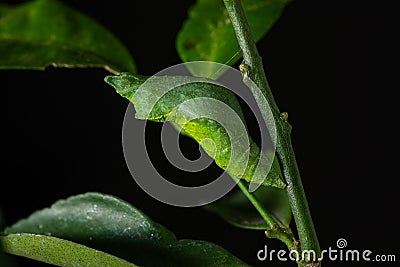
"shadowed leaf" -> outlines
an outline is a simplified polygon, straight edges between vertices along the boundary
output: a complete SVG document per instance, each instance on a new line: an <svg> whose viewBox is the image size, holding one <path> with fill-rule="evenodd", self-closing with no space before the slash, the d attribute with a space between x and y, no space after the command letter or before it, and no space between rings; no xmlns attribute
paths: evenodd
<svg viewBox="0 0 400 267"><path fill-rule="evenodd" d="M178 241L170 231L150 219L140 211L126 202L114 197L97 193L88 193L81 195L75 196L57 202L49 208L41 210L5 229L5 234L11 235L21 233L27 233L51 236L75 242L116 256L142 266L248 266L224 249L216 245L205 241L191 240L184 240ZM39 256L27 247L16 247L19 251L27 256L30 252L31 258ZM46 248L52 244L44 240ZM89 261L93 254L87 254L88 259L84 259ZM61 250L54 255L64 255Z"/></svg>
<svg viewBox="0 0 400 267"><path fill-rule="evenodd" d="M249 229L264 230L268 228L264 220L249 201L242 193L240 190L236 190L223 198L211 204L205 206L205 208L219 215L226 221L237 227ZM286 190L270 187L259 187L254 193L257 198L264 207L276 220L281 222L284 226L288 226L291 220L292 216L291 210Z"/></svg>
<svg viewBox="0 0 400 267"><path fill-rule="evenodd" d="M135 72L136 70L133 60L128 51L112 34L99 24L86 16L74 10L58 0L36 0L16 6L0 5L0 69L33 69L42 70L49 66L64 67L103 67L114 73L125 71Z"/></svg>

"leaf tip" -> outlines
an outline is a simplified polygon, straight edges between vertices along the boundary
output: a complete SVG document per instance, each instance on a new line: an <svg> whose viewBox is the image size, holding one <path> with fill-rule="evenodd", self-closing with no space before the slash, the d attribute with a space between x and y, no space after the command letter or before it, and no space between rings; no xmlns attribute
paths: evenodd
<svg viewBox="0 0 400 267"><path fill-rule="evenodd" d="M131 101L133 101L132 98L137 89L148 79L148 77L139 75L134 75L130 73L122 73L118 75L111 75L104 77L104 81L116 89L117 92L122 96L126 98Z"/></svg>

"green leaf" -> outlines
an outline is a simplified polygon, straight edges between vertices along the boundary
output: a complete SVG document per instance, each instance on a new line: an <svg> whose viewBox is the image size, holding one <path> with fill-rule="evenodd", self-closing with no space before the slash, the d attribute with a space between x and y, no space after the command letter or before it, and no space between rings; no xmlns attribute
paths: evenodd
<svg viewBox="0 0 400 267"><path fill-rule="evenodd" d="M115 266L128 267L133 267L137 266L126 261L108 254L79 244L58 238L47 236L31 234L25 234L14 234L0 238L5 251L11 254L25 257L58 266L80 266L84 267L89 266L107 266L111 267Z"/></svg>
<svg viewBox="0 0 400 267"><path fill-rule="evenodd" d="M242 193L241 191L236 188L234 192L227 196L211 204L205 206L205 208L219 215L226 221L237 227L248 229L262 230L266 230L268 227L264 220L249 201ZM292 216L291 210L286 190L270 187L259 187L254 193L257 198L264 206L267 211L278 221L284 226L289 226Z"/></svg>
<svg viewBox="0 0 400 267"><path fill-rule="evenodd" d="M234 257L221 247L211 243L205 241L197 240L181 240L174 244L169 247L168 252L171 257L161 266L180 266L184 267L189 266L214 267L227 266L231 267L244 266L249 266Z"/></svg>
<svg viewBox="0 0 400 267"><path fill-rule="evenodd" d="M209 0L197 0L196 4L193 5L189 11L189 17L184 23L180 31L177 36L176 45L178 53L184 62L191 61L211 61L225 64L232 65L240 58L241 54L231 22L225 7L223 1ZM241 0L242 4L255 41L259 41L270 29L280 16L284 8L291 0ZM213 76L217 70L215 65L204 65L206 69L201 69L191 70L195 76L200 75L207 77Z"/></svg>
<svg viewBox="0 0 400 267"><path fill-rule="evenodd" d="M138 239L141 243L145 238L149 243L160 244L168 244L172 241L176 240L175 236L162 226L153 222L144 214L127 203L114 197L97 193L87 193L85 194L71 197L65 200L60 200L55 203L49 208L34 212L29 218L21 220L10 227L4 230L5 234L26 232L47 235L52 235L57 232L57 237L66 238L87 242L94 241L98 242L100 237L103 242L118 240L124 242L132 242ZM145 226L141 232L136 232L135 229Z"/></svg>
<svg viewBox="0 0 400 267"><path fill-rule="evenodd" d="M57 202L49 208L35 212L29 217L18 222L5 230L5 234L26 233L49 235L85 245L108 253L142 266L248 266L219 246L204 241L186 240L178 241L172 233L162 226L154 222L141 212L129 204L117 198L97 193L88 193L81 195L75 196Z"/></svg>
<svg viewBox="0 0 400 267"><path fill-rule="evenodd" d="M136 72L136 68L133 60L127 49L108 31L95 21L69 7L59 0L36 0L12 7L4 5L0 5L0 69L29 69L42 70L49 66L62 67L103 67L114 73L125 71Z"/></svg>
<svg viewBox="0 0 400 267"><path fill-rule="evenodd" d="M150 252L156 248L176 241L175 236L170 232L160 225L151 221L148 217L127 203L114 197L95 193L88 193L83 195L74 196L67 199L58 201L49 208L38 211L32 214L29 218L21 220L10 227L5 229L5 234L22 233L22 232L39 234L44 235L50 235L69 240L102 250L121 257L129 254L129 250L142 251L134 259L129 258L132 262L141 263L144 259L141 257L147 257ZM116 244L124 244L122 247Z"/></svg>
<svg viewBox="0 0 400 267"><path fill-rule="evenodd" d="M141 88L140 92L136 93L138 89L148 78L125 73L118 76L110 76L106 77L105 81L114 87L118 93L130 100L135 104L136 114L136 118L141 119L145 119L162 122L167 120L181 126L185 133L197 141L203 148L207 154L214 158L216 164L233 176L265 185L283 188L286 186L282 177L280 169L274 163L270 170L265 168L267 162L261 162L257 171L256 170L261 155L260 150L256 144L249 138L249 144L241 143L242 139L234 140L235 144L240 149L236 159L231 155L232 149L229 134L221 124L212 119L200 118L191 120L192 117L198 115L199 109L204 109L204 113L221 113L226 112L226 109L219 112L215 106L210 111L209 106L198 101L199 107L196 111L187 106L179 107L180 104L192 99L200 99L205 97L217 100L226 104L235 111L244 124L243 114L235 96L232 92L222 86L217 85L205 79L201 82L193 82L193 78L197 81L202 79L186 76L154 76L145 84L146 88ZM178 86L174 89L162 95L161 88L173 88L177 84L191 81L191 83ZM153 104L151 103L160 93L162 96L155 104L150 113L149 112ZM227 169L231 157L237 160ZM266 156L263 154L262 160L271 160L271 156ZM246 152L248 152L248 161L246 166ZM211 145L212 142L204 142L211 139L215 145Z"/></svg>

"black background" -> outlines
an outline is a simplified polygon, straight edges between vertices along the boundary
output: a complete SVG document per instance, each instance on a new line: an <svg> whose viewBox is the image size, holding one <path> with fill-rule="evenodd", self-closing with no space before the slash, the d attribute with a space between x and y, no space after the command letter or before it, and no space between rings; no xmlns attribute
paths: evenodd
<svg viewBox="0 0 400 267"><path fill-rule="evenodd" d="M398 32L393 13L394 7L357 1L306 1L296 0L287 7L282 17L270 32L258 45L275 98L281 110L289 112L290 122L293 126L292 139L307 196L322 248L335 247L337 238L345 238L350 249L371 250L377 254L395 254L399 258L397 221L394 216L398 211L397 185L398 175L397 129L398 119L396 92L399 88L396 78L397 63L394 59L394 39ZM267 244L269 248L284 248L279 242L266 239L262 232L239 229L229 225L201 208L181 208L169 206L155 200L139 189L130 175L124 161L121 143L122 120L128 103L102 81L107 71L99 69L49 69L45 72L31 71L0 71L2 99L6 98L6 116L3 120L2 132L6 134L2 141L3 167L0 198L1 208L7 225L29 215L32 211L48 206L58 199L89 191L99 191L117 196L131 203L175 233L178 238L203 239L217 243L254 266L295 266L278 262L271 264L257 262L256 253ZM181 62L175 50L175 37L193 1L76 1L69 3L100 22L121 39L131 52L142 75L151 75L167 67ZM163 161L159 139L160 125L150 124L153 132L150 137L152 148ZM376 263L358 263L328 262L323 266L375 266ZM36 262L20 259L21 266L40 266ZM183 144L192 147L192 155L197 153L197 146L184 139ZM170 177L176 175L171 168ZM391 266L388 262L378 266Z"/></svg>

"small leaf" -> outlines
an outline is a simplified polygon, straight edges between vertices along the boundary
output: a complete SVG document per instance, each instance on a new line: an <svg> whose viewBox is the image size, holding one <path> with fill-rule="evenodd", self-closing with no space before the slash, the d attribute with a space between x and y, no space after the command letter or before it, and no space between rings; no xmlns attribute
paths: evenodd
<svg viewBox="0 0 400 267"><path fill-rule="evenodd" d="M67 267L72 266L80 267L93 266L107 266L112 267L116 266L125 267L133 267L137 266L126 261L108 254L79 244L58 238L32 234L13 234L5 237L0 237L2 243L5 251L11 254L25 257L58 266L63 266Z"/></svg>
<svg viewBox="0 0 400 267"><path fill-rule="evenodd" d="M205 208L219 215L226 221L237 227L248 229L263 230L267 229L267 224L245 196L237 188L236 190L223 198L211 204L205 206ZM259 187L254 193L258 200L263 204L265 208L277 221L281 222L283 226L288 226L291 220L292 214L286 190L270 187Z"/></svg>
<svg viewBox="0 0 400 267"><path fill-rule="evenodd" d="M178 53L184 62L193 61L210 61L233 65L241 56L240 51L234 31L228 14L222 1L210 0L197 0L196 4L193 5L189 11L189 17L184 23L177 37L176 45ZM285 6L291 0L241 0L242 4L255 41L259 41L270 29L280 16ZM215 65L205 65L207 69L196 69L194 75L205 75L205 77L210 77L216 73Z"/></svg>
<svg viewBox="0 0 400 267"><path fill-rule="evenodd" d="M125 71L135 72L136 68L132 58L128 51L110 32L93 20L69 7L60 1L56 0L36 0L12 7L4 5L0 5L0 69L31 69L42 70L49 66L62 67L103 67L114 73Z"/></svg>
<svg viewBox="0 0 400 267"><path fill-rule="evenodd" d="M282 177L280 169L273 165L267 170L267 160L271 160L271 156L266 155L262 157L263 162L258 165L261 153L257 145L249 138L249 144L242 143L242 139L234 140L236 145L239 149L238 158L231 157L231 143L229 134L222 125L215 120L204 118L190 119L194 117L201 117L199 112L203 109L204 113L226 113L226 108L219 112L215 105L211 111L208 105L198 100L198 107L195 111L190 105L182 108L181 104L193 99L210 98L223 102L234 110L244 124L243 115L239 104L234 94L222 86L217 85L205 79L201 82L193 82L175 87L174 84L178 84L182 81L189 82L194 80L191 76L154 76L145 84L146 88L140 87L148 78L125 73L118 76L109 76L104 79L118 91L121 95L134 103L136 111L136 118L162 122L167 120L181 126L185 133L201 144L206 153L215 159L216 164L233 176L257 183L282 188L286 186ZM163 95L161 91L162 88L176 88ZM208 146L203 140L211 139L215 145ZM161 94L159 101L151 100ZM237 161L229 165L231 158ZM246 164L246 152L248 152L248 160ZM137 93L139 86L141 90ZM198 81L197 77L193 78Z"/></svg>
<svg viewBox="0 0 400 267"><path fill-rule="evenodd" d="M108 253L142 266L248 266L227 251L216 245L205 241L187 240L177 241L174 235L162 226L154 222L141 212L129 204L117 198L97 193L88 193L82 195L74 196L67 199L58 201L49 208L35 212L29 217L18 222L5 230L5 234L28 233L44 235L49 235L85 245Z"/></svg>

